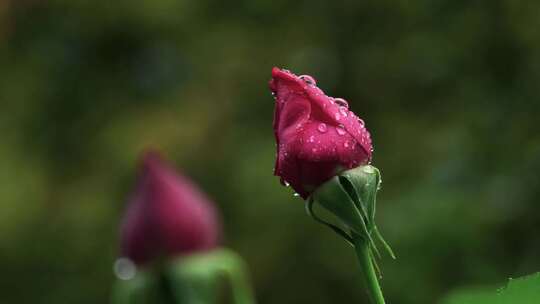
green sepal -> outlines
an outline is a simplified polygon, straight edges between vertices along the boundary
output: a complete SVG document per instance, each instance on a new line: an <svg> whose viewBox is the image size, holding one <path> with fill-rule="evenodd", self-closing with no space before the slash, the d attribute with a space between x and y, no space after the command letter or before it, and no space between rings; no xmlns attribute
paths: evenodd
<svg viewBox="0 0 540 304"><path fill-rule="evenodd" d="M320 223L326 226L332 230L337 234L340 236L350 244L348 245L354 246L352 237L349 234L339 227L329 222L328 222L317 216L313 209L314 200L310 197L306 202L305 206L307 214L315 220Z"/></svg>
<svg viewBox="0 0 540 304"><path fill-rule="evenodd" d="M316 190L311 197L314 201L333 214L346 226L351 230L367 238L369 237L369 231L363 216L357 206L345 190L341 184L338 176L336 176L319 187Z"/></svg>
<svg viewBox="0 0 540 304"><path fill-rule="evenodd" d="M136 276L128 280L122 280L118 279L113 286L111 298L111 303L116 304L144 304L153 303L158 296L159 298L157 285L158 283L155 277L146 272L138 272Z"/></svg>
<svg viewBox="0 0 540 304"><path fill-rule="evenodd" d="M345 171L334 177L317 188L308 200L309 208L307 208L308 214L316 220L323 223L331 228L341 236L349 241L352 237L339 228L317 217L312 210L313 206L311 200L317 203L337 217L341 223L345 226L353 233L355 233L367 240L370 245L370 249L379 257L381 256L373 239L375 238L380 241L387 252L395 260L395 256L390 247L380 234L375 224L376 196L381 184L381 176L378 169L370 165L366 165Z"/></svg>
<svg viewBox="0 0 540 304"><path fill-rule="evenodd" d="M178 260L169 270L170 275L177 285L182 286L179 290L185 294L178 296L189 300L189 304L194 304L219 303L219 290L225 282L225 287L230 288L230 293L232 297L232 303L241 304L251 304L255 303L254 296L247 275L247 267L241 257L232 251L227 249L222 249L204 253L191 255Z"/></svg>
<svg viewBox="0 0 540 304"><path fill-rule="evenodd" d="M351 183L360 202L366 209L369 222L375 224L376 199L376 195L380 187L382 181L380 172L375 166L367 165L348 170L343 172L340 176Z"/></svg>
<svg viewBox="0 0 540 304"><path fill-rule="evenodd" d="M164 303L187 304L206 304L219 303L223 302L221 291L225 291L224 295L230 295L231 299L226 303L245 304L255 304L254 298L247 274L247 267L241 258L231 250L220 248L213 250L179 257L171 261L164 261L140 269L132 279L126 280L117 280L113 289L112 304L151 304ZM221 290L222 286L227 290Z"/></svg>

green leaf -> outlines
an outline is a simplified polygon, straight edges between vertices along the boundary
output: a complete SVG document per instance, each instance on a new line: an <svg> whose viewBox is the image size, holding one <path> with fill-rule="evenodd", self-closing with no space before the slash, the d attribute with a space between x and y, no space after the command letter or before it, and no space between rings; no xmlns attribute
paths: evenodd
<svg viewBox="0 0 540 304"><path fill-rule="evenodd" d="M451 293L440 302L442 304L536 304L540 303L540 273L530 275L516 279L510 279L506 287L497 290L485 288L467 288L458 290Z"/></svg>

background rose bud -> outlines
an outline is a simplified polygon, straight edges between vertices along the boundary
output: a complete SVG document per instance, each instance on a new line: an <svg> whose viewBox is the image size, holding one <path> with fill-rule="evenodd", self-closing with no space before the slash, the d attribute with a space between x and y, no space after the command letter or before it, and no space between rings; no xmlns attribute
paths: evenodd
<svg viewBox="0 0 540 304"><path fill-rule="evenodd" d="M274 175L280 176L282 183L291 185L293 189L305 199L315 188L341 171L353 168L369 162L371 158L372 144L369 133L364 126L364 122L348 109L348 105L346 101L340 98L333 98L325 95L323 91L318 88L314 79L306 75L298 76L288 71L273 67L270 88L276 100L273 126L277 144L277 156Z"/></svg>
<svg viewBox="0 0 540 304"><path fill-rule="evenodd" d="M146 263L161 256L169 257L213 248L218 244L219 228L216 212L209 200L194 184L185 177L177 173L170 167L162 161L158 154L149 151L143 158L136 188L128 204L121 230L121 254L129 258L139 265Z"/></svg>

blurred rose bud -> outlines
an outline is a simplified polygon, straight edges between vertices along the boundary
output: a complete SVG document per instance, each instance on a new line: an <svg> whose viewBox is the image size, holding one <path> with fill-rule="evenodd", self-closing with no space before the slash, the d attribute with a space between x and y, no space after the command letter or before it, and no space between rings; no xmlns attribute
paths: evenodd
<svg viewBox="0 0 540 304"><path fill-rule="evenodd" d="M158 154L149 151L143 158L136 187L128 203L121 228L121 254L139 265L164 257L171 257L211 249L217 246L219 235L219 226L216 212L211 202L190 180L174 171L171 167L162 161Z"/></svg>
<svg viewBox="0 0 540 304"><path fill-rule="evenodd" d="M274 174L280 177L282 183L291 186L299 195L305 199L320 185L342 171L369 163L372 152L372 144L369 132L364 126L364 122L348 109L348 104L344 99L327 96L323 91L316 86L316 82L311 76L305 75L297 76L289 71L273 67L270 88L276 101L273 127L277 143L277 156Z"/></svg>

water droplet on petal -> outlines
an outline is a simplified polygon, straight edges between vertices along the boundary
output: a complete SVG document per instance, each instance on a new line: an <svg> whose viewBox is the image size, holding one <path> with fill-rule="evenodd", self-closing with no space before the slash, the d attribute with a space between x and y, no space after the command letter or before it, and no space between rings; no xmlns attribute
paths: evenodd
<svg viewBox="0 0 540 304"><path fill-rule="evenodd" d="M336 104L341 105L339 106L343 106L347 108L349 107L348 103L345 99L341 98L335 98L334 100Z"/></svg>
<svg viewBox="0 0 540 304"><path fill-rule="evenodd" d="M340 106L339 111L340 112L342 116L347 117L348 113L348 109L344 106Z"/></svg>
<svg viewBox="0 0 540 304"><path fill-rule="evenodd" d="M300 75L299 78L301 79L309 85L315 86L316 84L316 82L314 78L309 75Z"/></svg>
<svg viewBox="0 0 540 304"><path fill-rule="evenodd" d="M314 142L315 137L313 136L315 135L311 135L308 140L309 143L310 141L310 143Z"/></svg>
<svg viewBox="0 0 540 304"><path fill-rule="evenodd" d="M343 125L341 124L337 126L336 129L337 133L342 136L343 135L347 134L346 133L346 131Z"/></svg>
<svg viewBox="0 0 540 304"><path fill-rule="evenodd" d="M301 196L297 193L294 193L293 196L297 197Z"/></svg>
<svg viewBox="0 0 540 304"><path fill-rule="evenodd" d="M320 123L317 128L319 132L324 133L327 131L327 125L324 123Z"/></svg>
<svg viewBox="0 0 540 304"><path fill-rule="evenodd" d="M349 146L349 142L347 141L345 141L344 146L346 148L350 147Z"/></svg>

